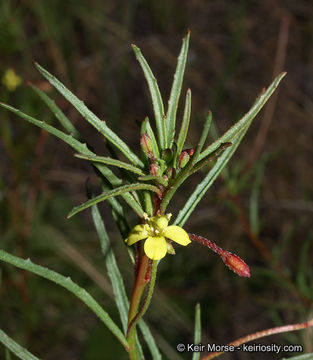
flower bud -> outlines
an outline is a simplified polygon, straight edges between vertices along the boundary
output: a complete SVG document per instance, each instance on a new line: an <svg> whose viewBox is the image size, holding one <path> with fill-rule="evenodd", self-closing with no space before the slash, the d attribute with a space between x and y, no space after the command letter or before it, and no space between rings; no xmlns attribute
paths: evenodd
<svg viewBox="0 0 313 360"><path fill-rule="evenodd" d="M190 158L190 157L187 151L182 151L182 152L179 157L178 164L180 168L184 168L188 162Z"/></svg>
<svg viewBox="0 0 313 360"><path fill-rule="evenodd" d="M170 168L167 168L166 172L168 179L170 179L174 177L175 175L175 171L173 167L168 167Z"/></svg>
<svg viewBox="0 0 313 360"><path fill-rule="evenodd" d="M154 157L153 156L153 146L152 141L149 136L145 133L144 132L141 136L140 140L140 144L143 152L145 154L150 158Z"/></svg>
<svg viewBox="0 0 313 360"><path fill-rule="evenodd" d="M164 150L162 154L162 159L163 159L168 163L172 160L173 154L171 150L171 149L168 148Z"/></svg>
<svg viewBox="0 0 313 360"><path fill-rule="evenodd" d="M195 150L195 148L192 148L184 150L187 151L190 157L194 154Z"/></svg>
<svg viewBox="0 0 313 360"><path fill-rule="evenodd" d="M250 271L249 267L241 258L236 255L232 254L233 253L226 251L222 251L224 252L220 255L222 259L226 266L230 268L233 271L240 276L246 277L250 277Z"/></svg>
<svg viewBox="0 0 313 360"><path fill-rule="evenodd" d="M171 255L175 255L176 253L174 248L171 243L167 242L167 253Z"/></svg>
<svg viewBox="0 0 313 360"><path fill-rule="evenodd" d="M153 163L151 164L150 165L150 174L154 176L159 176L160 170L159 166L157 164Z"/></svg>

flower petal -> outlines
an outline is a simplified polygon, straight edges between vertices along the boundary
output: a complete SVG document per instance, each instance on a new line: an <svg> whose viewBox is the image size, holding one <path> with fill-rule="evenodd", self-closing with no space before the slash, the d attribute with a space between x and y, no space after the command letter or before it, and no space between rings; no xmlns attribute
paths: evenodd
<svg viewBox="0 0 313 360"><path fill-rule="evenodd" d="M168 238L172 240L181 245L185 246L189 244L191 242L187 233L185 230L178 226L176 226L172 225L174 226L169 226L163 230L163 235Z"/></svg>
<svg viewBox="0 0 313 360"><path fill-rule="evenodd" d="M138 241L142 240L148 237L148 233L144 224L142 225L138 224L140 225L136 225L130 232L128 236L129 237L125 239L125 241L129 247Z"/></svg>
<svg viewBox="0 0 313 360"><path fill-rule="evenodd" d="M156 215L158 216L151 217L150 221L152 225L156 225L156 227L160 230L162 230L168 226L168 217L165 215Z"/></svg>
<svg viewBox="0 0 313 360"><path fill-rule="evenodd" d="M148 237L146 241L145 240L144 249L145 253L150 259L155 260L159 260L165 256L167 252L167 243L164 237L162 236L157 236L153 237Z"/></svg>

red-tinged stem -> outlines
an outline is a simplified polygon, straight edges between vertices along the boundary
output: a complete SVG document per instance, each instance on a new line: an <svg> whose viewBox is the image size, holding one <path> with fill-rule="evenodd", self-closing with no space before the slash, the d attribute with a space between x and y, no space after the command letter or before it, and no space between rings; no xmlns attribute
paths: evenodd
<svg viewBox="0 0 313 360"><path fill-rule="evenodd" d="M158 261L149 260L149 262L145 278L146 283L150 282L149 283L148 289L146 293L145 297L139 310L134 318L133 318L128 327L128 332L129 334L133 327L135 327L139 320L140 320L147 310L150 304L154 288L156 276Z"/></svg>
<svg viewBox="0 0 313 360"><path fill-rule="evenodd" d="M237 347L243 344L257 339L275 334L286 332L299 330L307 328L313 326L313 319L309 320L311 321L301 323L282 326L268 329L264 330L248 335L228 344L228 346L232 346ZM209 360L219 356L220 355L224 353L225 352L214 352L202 358L201 360Z"/></svg>
<svg viewBox="0 0 313 360"><path fill-rule="evenodd" d="M140 260L133 290L129 311L128 320L128 328L129 328L134 318L136 317L141 298L145 287L147 283L147 279L146 279L149 262L149 258L144 254L143 254ZM134 325L127 334L127 339L129 346L129 360L137 360L138 358L136 346L136 328Z"/></svg>
<svg viewBox="0 0 313 360"><path fill-rule="evenodd" d="M250 270L248 265L238 256L228 251L224 250L218 246L213 242L203 237L196 235L192 234L188 234L188 235L190 239L199 243L209 248L220 256L222 260L227 267L233 271L238 275L244 277L250 277Z"/></svg>
<svg viewBox="0 0 313 360"><path fill-rule="evenodd" d="M218 246L213 242L201 236L189 233L188 232L189 239L195 241L209 248L216 253L221 256L223 255L224 250Z"/></svg>

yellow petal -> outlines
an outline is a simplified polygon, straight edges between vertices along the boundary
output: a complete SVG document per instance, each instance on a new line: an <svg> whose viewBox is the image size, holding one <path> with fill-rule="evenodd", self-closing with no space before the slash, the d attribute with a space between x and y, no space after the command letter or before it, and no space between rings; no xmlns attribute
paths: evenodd
<svg viewBox="0 0 313 360"><path fill-rule="evenodd" d="M151 224L155 225L159 230L162 230L168 226L168 219L166 215L156 215L158 216L151 217L150 222L151 220Z"/></svg>
<svg viewBox="0 0 313 360"><path fill-rule="evenodd" d="M145 253L150 259L155 260L159 260L165 256L167 252L167 243L164 237L162 236L158 237L156 236L154 237L148 237L146 241L145 240L144 249Z"/></svg>
<svg viewBox="0 0 313 360"><path fill-rule="evenodd" d="M138 241L142 240L148 237L148 233L145 227L145 225L136 225L131 231L128 236L129 237L125 239L125 242L130 246L137 242Z"/></svg>
<svg viewBox="0 0 313 360"><path fill-rule="evenodd" d="M170 226L165 229L162 232L164 236L172 240L181 245L185 246L189 244L191 242L187 233L185 230L178 226Z"/></svg>

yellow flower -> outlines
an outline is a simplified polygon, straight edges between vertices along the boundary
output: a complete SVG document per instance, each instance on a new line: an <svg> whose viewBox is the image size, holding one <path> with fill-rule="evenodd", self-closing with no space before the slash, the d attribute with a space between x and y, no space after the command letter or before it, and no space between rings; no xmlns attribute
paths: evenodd
<svg viewBox="0 0 313 360"><path fill-rule="evenodd" d="M167 226L172 214L162 215L158 215L150 218L145 214L146 223L137 225L131 230L125 242L130 246L139 241L146 239L144 246L145 253L151 260L158 260L163 258L168 251L173 253L173 250L169 241L171 240L181 245L186 246L191 242L187 233L185 230L178 226Z"/></svg>
<svg viewBox="0 0 313 360"><path fill-rule="evenodd" d="M9 91L14 91L21 83L22 82L21 79L15 72L12 68L10 68L6 70L2 79L2 83L6 86Z"/></svg>

